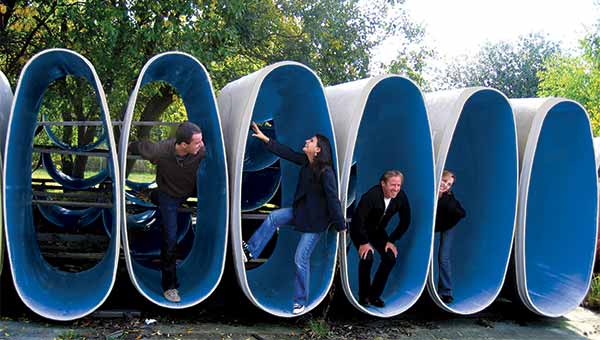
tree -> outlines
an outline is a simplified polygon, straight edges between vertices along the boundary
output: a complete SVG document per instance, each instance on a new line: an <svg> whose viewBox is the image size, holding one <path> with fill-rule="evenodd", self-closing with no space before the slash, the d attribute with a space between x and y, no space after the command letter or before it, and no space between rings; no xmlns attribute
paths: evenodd
<svg viewBox="0 0 600 340"><path fill-rule="evenodd" d="M588 34L585 38L580 41L581 55L576 56L562 55L557 55L551 58L546 61L544 70L539 72L540 82L538 96L555 96L567 98L577 101L585 107L590 117L594 135L600 135L600 25L598 25L595 32Z"/></svg>
<svg viewBox="0 0 600 340"><path fill-rule="evenodd" d="M359 0L176 0L165 2L150 0L66 0L32 1L4 0L0 7L0 68L14 85L21 69L32 55L44 49L55 47L69 48L82 54L92 62L103 84L113 119L121 119L139 71L146 61L158 53L173 50L188 52L200 60L206 67L216 88L220 89L229 82L274 62L284 60L296 60L312 68L321 78L325 85L348 81L367 76L372 49L390 35L406 35L405 45L411 45L414 26L406 17L402 1L374 0L363 6ZM76 81L67 79L64 86L57 86L46 94L50 103L48 115L62 115L63 120L86 120L98 113L90 90ZM173 88L162 84L150 84L143 89L136 106L136 118L143 120L170 120L163 113L175 113L184 110ZM81 129L75 135L67 127L62 135L66 142L89 143L95 132ZM83 175L85 160L73 170L76 176ZM149 129L137 129L138 139L149 135Z"/></svg>
<svg viewBox="0 0 600 340"><path fill-rule="evenodd" d="M537 76L537 72L544 70L544 61L560 51L558 43L548 40L542 34L530 34L521 37L514 43L508 42L486 43L474 57L463 57L456 59L448 65L445 71L438 75L436 81L438 89L443 89L474 86L486 86L496 88L512 98L524 98L533 97L537 95L539 81Z"/></svg>

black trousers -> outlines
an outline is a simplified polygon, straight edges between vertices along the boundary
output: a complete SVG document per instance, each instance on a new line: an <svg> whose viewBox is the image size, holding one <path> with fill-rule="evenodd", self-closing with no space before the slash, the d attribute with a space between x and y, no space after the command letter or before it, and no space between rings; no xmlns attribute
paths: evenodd
<svg viewBox="0 0 600 340"><path fill-rule="evenodd" d="M385 244L376 244L371 243L372 247L381 255L381 261L371 285L371 271L374 257L371 252L368 254L366 259L360 259L359 264L359 298L363 299L368 298L372 299L379 298L382 294L390 273L396 263L396 259L393 252L391 250L385 251Z"/></svg>

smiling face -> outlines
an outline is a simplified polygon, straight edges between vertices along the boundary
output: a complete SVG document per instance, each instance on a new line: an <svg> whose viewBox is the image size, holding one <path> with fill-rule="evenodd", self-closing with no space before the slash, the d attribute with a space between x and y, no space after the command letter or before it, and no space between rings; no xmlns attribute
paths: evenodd
<svg viewBox="0 0 600 340"><path fill-rule="evenodd" d="M314 136L305 141L305 145L302 150L307 156L312 157L313 157L321 151L320 147L318 145L318 140L316 136Z"/></svg>
<svg viewBox="0 0 600 340"><path fill-rule="evenodd" d="M197 134L193 134L190 143L182 143L185 151L187 152L185 153L196 155L201 149L204 146L202 133L195 133Z"/></svg>
<svg viewBox="0 0 600 340"><path fill-rule="evenodd" d="M440 183L440 187L439 192L440 196L444 193L448 192L452 187L454 183L455 179L452 175L447 174L442 177L442 179Z"/></svg>
<svg viewBox="0 0 600 340"><path fill-rule="evenodd" d="M395 198L401 189L402 183L402 178L399 176L395 176L388 178L387 181L382 181L380 182L383 192L385 198Z"/></svg>

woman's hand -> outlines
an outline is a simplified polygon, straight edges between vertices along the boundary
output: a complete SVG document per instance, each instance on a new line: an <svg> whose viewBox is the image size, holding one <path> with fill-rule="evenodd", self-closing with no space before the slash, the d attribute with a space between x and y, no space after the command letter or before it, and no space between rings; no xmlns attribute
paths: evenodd
<svg viewBox="0 0 600 340"><path fill-rule="evenodd" d="M264 142L264 143L268 143L270 139L261 131L255 122L252 122L251 127L254 132L252 135L252 136L257 138Z"/></svg>

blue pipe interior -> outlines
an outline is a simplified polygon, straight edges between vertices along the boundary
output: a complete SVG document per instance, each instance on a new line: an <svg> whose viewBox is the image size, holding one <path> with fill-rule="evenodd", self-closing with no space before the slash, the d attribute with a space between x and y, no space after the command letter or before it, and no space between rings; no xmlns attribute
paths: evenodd
<svg viewBox="0 0 600 340"><path fill-rule="evenodd" d="M285 65L273 70L262 82L251 120L261 122L273 119L278 141L300 152L305 140L319 133L330 138L335 165L337 161L333 132L324 94L321 84L314 74L303 67L295 65ZM255 299L267 309L290 314L293 300L293 280L295 271L294 256L300 233L284 226L279 232L275 248L267 262L246 272L249 286ZM330 229L319 241L311 257L308 305L325 294L334 273L333 267L336 251L336 232ZM282 198L280 203L282 207L291 207L296 186L300 167L288 161L280 160ZM243 181L242 191L246 185L255 185Z"/></svg>
<svg viewBox="0 0 600 340"><path fill-rule="evenodd" d="M81 151L90 151L95 149L101 145L106 143L107 137L105 130L103 130L101 135L94 141L88 144L84 145L80 145L74 146L64 142L54 133L51 126L45 124L44 129L47 135L52 142L59 147L64 150ZM48 121L44 114L42 117L44 121Z"/></svg>
<svg viewBox="0 0 600 340"><path fill-rule="evenodd" d="M379 179L385 170L392 169L400 170L404 175L404 182L401 188L406 192L411 208L411 222L407 231L396 244L398 251L397 262L388 279L382 298L386 303L385 308L367 307L377 314L390 315L411 305L417 298L425 284L431 244L434 203L434 168L430 129L423 97L418 88L408 80L400 78L386 78L378 83L372 90L368 98L361 121L354 150L354 158L356 162L356 203L360 200L361 196L373 186L379 184ZM355 245L348 245L348 275L353 296L358 300L358 255ZM398 214L390 222L387 228L388 234L395 229L399 221ZM381 260L377 253L372 269L372 280Z"/></svg>
<svg viewBox="0 0 600 340"><path fill-rule="evenodd" d="M493 90L482 90L474 94L465 102L455 129L444 168L454 172L456 179L452 190L466 212L466 217L457 224L452 231L454 238L451 255L453 295L454 299L451 307L457 311L467 313L484 308L492 302L502 285L510 252L515 219L518 174L517 151L514 120L511 107L503 96ZM437 284L439 270L438 265L439 233L436 233L434 248L434 276Z"/></svg>
<svg viewBox="0 0 600 340"><path fill-rule="evenodd" d="M58 170L52 159L51 154L47 153L41 153L41 157L42 163L49 176L62 186L70 189L79 190L88 189L97 185L104 181L108 176L108 169L104 167L100 172L93 176L88 178L76 178L68 175L63 172Z"/></svg>
<svg viewBox="0 0 600 340"><path fill-rule="evenodd" d="M13 112L9 134L10 142L7 146L5 158L6 169L5 196L5 216L7 227L7 239L14 280L22 298L34 311L51 318L69 319L89 313L106 297L112 286L116 264L115 260L118 244L112 239L102 260L91 269L76 273L63 272L49 265L41 255L36 236L36 229L33 223L31 173L22 171L31 167L33 138L41 102L45 91L52 82L70 75L86 79L95 90L97 101L101 102L98 85L94 81L93 72L79 56L65 51L52 51L39 56L32 60L22 74ZM108 173L114 182L117 177L112 167ZM111 228L113 232L119 227L114 222ZM109 116L108 112L101 111L102 116Z"/></svg>
<svg viewBox="0 0 600 340"><path fill-rule="evenodd" d="M89 226L99 218L102 213L102 209L93 207L82 209L70 209L55 205L51 206L39 205L37 207L43 217L54 225L62 228L77 229Z"/></svg>
<svg viewBox="0 0 600 340"><path fill-rule="evenodd" d="M259 171L275 163L279 158L264 148L263 142L251 136L253 132L248 130L248 136L245 150L244 163L243 168L246 173ZM277 138L274 126L262 126L261 131L270 138ZM261 121L256 123L262 123Z"/></svg>
<svg viewBox="0 0 600 340"><path fill-rule="evenodd" d="M275 195L280 186L281 178L281 173L278 167L270 167L254 172L244 171L242 177L242 181L244 184L242 187L242 212L251 211L258 209L270 201Z"/></svg>
<svg viewBox="0 0 600 340"><path fill-rule="evenodd" d="M534 157L528 192L525 232L525 264L528 295L535 306L543 312L553 315L561 315L576 307L586 294L591 274L591 270L594 258L597 206L596 177L593 145L586 114L580 106L571 102L561 102L553 107L547 114L543 122Z"/></svg>
<svg viewBox="0 0 600 340"><path fill-rule="evenodd" d="M201 162L197 176L197 222L192 246L188 254L177 266L177 273L180 284L181 304L191 304L205 298L219 282L225 257L225 243L227 228L227 205L228 201L226 167L222 135L211 85L205 70L194 59L182 54L166 54L154 60L144 73L141 86L154 81L163 81L174 87L183 101L189 120L202 128L203 138L206 149L206 158ZM164 301L160 271L156 268L134 260L133 270L140 288L154 301Z"/></svg>

